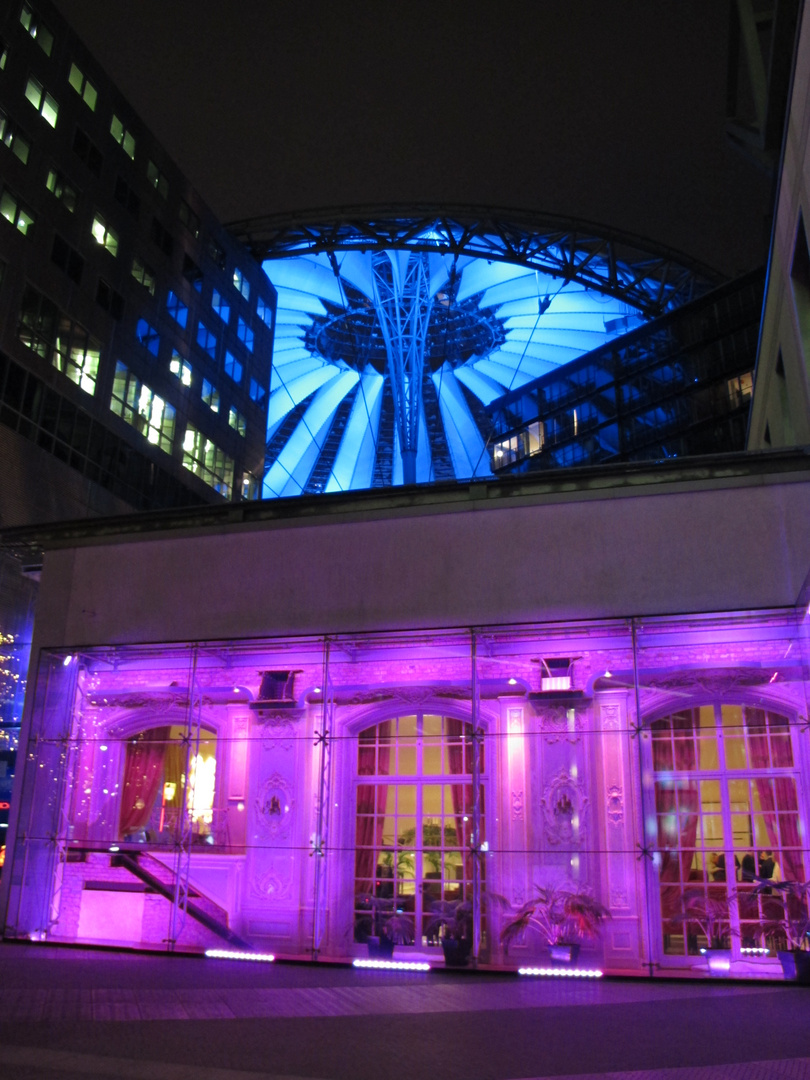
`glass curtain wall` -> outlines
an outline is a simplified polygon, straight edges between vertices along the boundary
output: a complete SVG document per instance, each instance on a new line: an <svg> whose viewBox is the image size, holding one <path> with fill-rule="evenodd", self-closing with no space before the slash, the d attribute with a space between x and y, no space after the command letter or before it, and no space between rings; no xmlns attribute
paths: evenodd
<svg viewBox="0 0 810 1080"><path fill-rule="evenodd" d="M807 911L806 898L785 888L808 878L807 650L804 617L785 611L273 640L43 652L38 662L6 921L5 936L171 950L232 949L304 957L402 959L447 964L612 971L648 975L686 969L699 976L720 969L749 978L778 974L777 954Z"/></svg>

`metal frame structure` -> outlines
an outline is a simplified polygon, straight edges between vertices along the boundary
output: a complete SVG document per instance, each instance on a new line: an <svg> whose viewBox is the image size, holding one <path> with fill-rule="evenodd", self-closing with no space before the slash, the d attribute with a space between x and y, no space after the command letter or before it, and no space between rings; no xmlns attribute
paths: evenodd
<svg viewBox="0 0 810 1080"><path fill-rule="evenodd" d="M513 263L541 270L567 281L575 281L630 304L650 318L683 304L722 282L720 274L676 251L647 240L589 223L551 216L539 216L516 211L469 206L393 205L386 207L352 207L251 219L232 223L228 228L262 260L312 253L356 249L371 251L394 249L472 256Z"/></svg>

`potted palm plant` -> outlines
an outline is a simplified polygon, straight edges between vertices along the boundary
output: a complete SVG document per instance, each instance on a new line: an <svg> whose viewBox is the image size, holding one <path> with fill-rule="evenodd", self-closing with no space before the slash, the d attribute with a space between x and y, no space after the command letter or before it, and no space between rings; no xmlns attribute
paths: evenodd
<svg viewBox="0 0 810 1080"><path fill-rule="evenodd" d="M675 916L673 921L681 922L684 926L684 932L697 938L697 931L705 937L707 945L700 951L706 958L709 969L712 974L728 973L730 969L730 936L738 932L730 925L729 906L730 895L713 896L707 895L701 888L684 891L682 902L682 911Z"/></svg>
<svg viewBox="0 0 810 1080"><path fill-rule="evenodd" d="M764 937L773 939L777 944L777 953L785 978L806 985L810 985L810 882L787 881L775 882L771 879L757 879L758 883L754 892L762 896L762 910L763 918L761 929ZM782 944L786 945L784 949L778 948Z"/></svg>
<svg viewBox="0 0 810 1080"><path fill-rule="evenodd" d="M435 900L431 907L433 917L426 927L425 932L429 941L438 939L441 945L447 967L466 967L469 963L473 943L472 904L468 901L455 901Z"/></svg>
<svg viewBox="0 0 810 1080"><path fill-rule="evenodd" d="M414 927L413 916L396 908L394 899L378 897L366 893L355 896L355 941L365 943L370 957L377 958L392 958L395 945L412 945L414 940Z"/></svg>
<svg viewBox="0 0 810 1080"><path fill-rule="evenodd" d="M563 885L535 886L535 894L515 912L511 913L502 928L500 938L507 952L510 945L531 929L538 933L548 946L553 961L572 962L577 958L581 943L597 940L601 933L603 922L610 917L609 911L584 886L564 884Z"/></svg>

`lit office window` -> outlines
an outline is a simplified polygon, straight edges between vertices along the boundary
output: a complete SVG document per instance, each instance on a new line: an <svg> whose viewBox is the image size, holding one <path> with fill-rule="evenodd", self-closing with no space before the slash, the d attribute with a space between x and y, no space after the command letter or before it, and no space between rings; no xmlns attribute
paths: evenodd
<svg viewBox="0 0 810 1080"><path fill-rule="evenodd" d="M184 328L187 326L188 314L189 309L178 297L171 289L167 298L167 311L178 324Z"/></svg>
<svg viewBox="0 0 810 1080"><path fill-rule="evenodd" d="M136 256L133 260L131 272L136 281L143 285L152 296L155 292L155 273Z"/></svg>
<svg viewBox="0 0 810 1080"><path fill-rule="evenodd" d="M234 461L201 432L189 424L184 435L183 448L183 466L199 477L207 484L226 497L230 497L233 481Z"/></svg>
<svg viewBox="0 0 810 1080"><path fill-rule="evenodd" d="M219 393L216 389L207 379L203 379L201 396L204 403L208 405L213 412L218 413L220 402L220 397Z"/></svg>
<svg viewBox="0 0 810 1080"><path fill-rule="evenodd" d="M8 188L3 188L0 197L0 213L4 218L24 235L30 236L33 232L35 218L32 213Z"/></svg>
<svg viewBox="0 0 810 1080"><path fill-rule="evenodd" d="M46 55L51 56L54 39L51 32L39 18L30 4L24 1L20 15L20 22L32 38L36 40L38 44Z"/></svg>
<svg viewBox="0 0 810 1080"><path fill-rule="evenodd" d="M26 86L25 95L28 100L52 128L55 128L58 114L58 105L55 99L48 93L37 79L30 76Z"/></svg>
<svg viewBox="0 0 810 1080"><path fill-rule="evenodd" d="M135 150L135 140L133 135L124 126L120 119L115 115L113 115L110 128L110 132L115 140L123 149L130 158L134 160Z"/></svg>
<svg viewBox="0 0 810 1080"><path fill-rule="evenodd" d="M249 351L253 351L254 341L254 334L253 330L243 319L239 318L238 322L237 333L239 339Z"/></svg>
<svg viewBox="0 0 810 1080"><path fill-rule="evenodd" d="M55 367L88 394L94 394L100 359L100 343L81 326L64 313L51 301L29 285L25 290L20 307L18 327L18 336L21 342Z"/></svg>
<svg viewBox="0 0 810 1080"><path fill-rule="evenodd" d="M46 181L47 190L51 192L62 204L68 211L74 212L76 207L78 198L76 190L72 186L60 172L53 168L49 168Z"/></svg>
<svg viewBox="0 0 810 1080"><path fill-rule="evenodd" d="M266 388L254 378L250 378L249 393L252 400L258 404L264 400L266 393Z"/></svg>
<svg viewBox="0 0 810 1080"><path fill-rule="evenodd" d="M23 164L27 164L30 152L30 142L10 119L4 111L0 108L0 141L15 154Z"/></svg>
<svg viewBox="0 0 810 1080"><path fill-rule="evenodd" d="M71 86L79 95L92 111L95 111L97 102L97 92L95 87L86 77L76 64L72 62L68 80Z"/></svg>
<svg viewBox="0 0 810 1080"><path fill-rule="evenodd" d="M256 500L261 498L261 483L260 479L249 472L245 472L242 482L242 500Z"/></svg>
<svg viewBox="0 0 810 1080"><path fill-rule="evenodd" d="M229 426L238 432L242 436L246 436L246 419L233 407L230 408L228 418Z"/></svg>
<svg viewBox="0 0 810 1080"><path fill-rule="evenodd" d="M272 308L263 299L259 298L257 302L257 313L259 317L268 327L272 329L273 317Z"/></svg>
<svg viewBox="0 0 810 1080"><path fill-rule="evenodd" d="M169 365L170 371L176 378L178 378L183 386L190 387L192 380L192 368L190 363L185 359L175 350L173 350Z"/></svg>
<svg viewBox="0 0 810 1080"><path fill-rule="evenodd" d="M8 56L8 48L4 41L0 38L0 71L5 70Z"/></svg>
<svg viewBox="0 0 810 1080"><path fill-rule="evenodd" d="M144 318L138 320L136 328L136 338L140 344L148 350L152 355L157 356L159 349L159 336L157 332Z"/></svg>
<svg viewBox="0 0 810 1080"><path fill-rule="evenodd" d="M164 199L168 199L168 182L165 177L158 168L153 161L149 160L147 164L147 179L149 183L158 193Z"/></svg>
<svg viewBox="0 0 810 1080"><path fill-rule="evenodd" d="M94 217L91 231L93 236L97 243L104 247L111 255L116 256L118 251L118 237L116 233L107 226L103 218L98 213Z"/></svg>
<svg viewBox="0 0 810 1080"><path fill-rule="evenodd" d="M217 338L202 322L198 324L197 337L197 343L210 357L215 358L216 354Z"/></svg>
<svg viewBox="0 0 810 1080"><path fill-rule="evenodd" d="M153 390L143 383L119 361L116 365L111 402L111 410L139 431L153 445L157 446L167 453L171 454L175 428L175 409L156 394Z"/></svg>
<svg viewBox="0 0 810 1080"><path fill-rule="evenodd" d="M225 351L224 368L225 372L235 383L241 383L243 370L242 366L230 352Z"/></svg>
<svg viewBox="0 0 810 1080"><path fill-rule="evenodd" d="M230 314L230 306L217 290L213 290L212 297L212 308L226 324L228 322Z"/></svg>
<svg viewBox="0 0 810 1080"><path fill-rule="evenodd" d="M233 283L238 292L247 300L250 294L250 285L240 270L235 269L233 275Z"/></svg>

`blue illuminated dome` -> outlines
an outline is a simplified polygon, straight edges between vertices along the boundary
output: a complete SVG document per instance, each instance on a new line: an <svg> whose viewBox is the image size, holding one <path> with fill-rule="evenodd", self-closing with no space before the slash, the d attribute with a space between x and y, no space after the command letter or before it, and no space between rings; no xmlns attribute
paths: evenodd
<svg viewBox="0 0 810 1080"><path fill-rule="evenodd" d="M493 434L487 407L496 399L576 359L706 289L709 278L670 253L653 253L638 243L572 228L517 225L467 212L375 215L344 213L329 220L273 219L236 226L259 256L278 294L263 493L265 498L436 481L482 479L492 476L487 446Z"/></svg>

